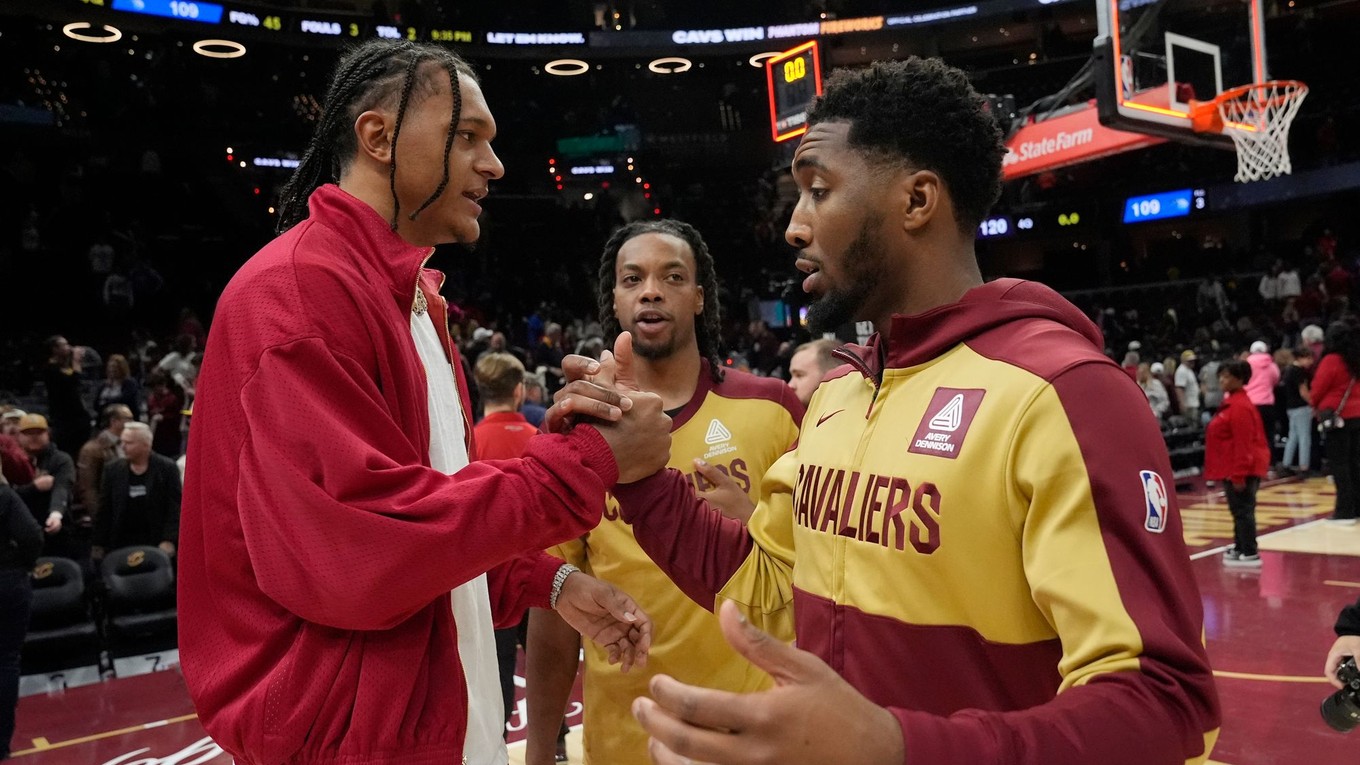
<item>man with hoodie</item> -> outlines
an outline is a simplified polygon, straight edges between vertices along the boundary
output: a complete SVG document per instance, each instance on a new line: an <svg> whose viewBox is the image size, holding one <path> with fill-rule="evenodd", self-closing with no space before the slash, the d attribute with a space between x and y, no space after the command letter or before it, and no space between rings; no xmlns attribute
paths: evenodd
<svg viewBox="0 0 1360 765"><path fill-rule="evenodd" d="M1275 409L1275 388L1280 379L1281 373L1270 352L1267 343L1258 340L1252 343L1246 360L1251 368L1251 375L1245 386L1246 393L1251 403L1257 407L1261 417L1267 448L1273 451L1273 442L1274 423L1278 419Z"/></svg>
<svg viewBox="0 0 1360 765"><path fill-rule="evenodd" d="M1104 355L1100 332L1078 309L1044 286L1011 278L983 284L974 252L975 230L999 194L1004 147L997 126L963 73L936 60L909 59L835 74L812 107L792 167L799 194L785 237L798 249L813 330L872 319L878 331L866 347L846 347L847 365L823 383L804 418L798 443L768 471L749 527L706 511L681 473L671 470L613 489L639 543L692 599L719 612L725 635L739 652L775 677L777 688L749 695L723 694L658 675L632 709L653 738L651 755L658 764L766 761L797 764L845 761L849 747L863 764L940 763L1175 765L1206 760L1219 727L1218 698L1202 641L1202 613L1160 431L1137 385ZM796 648L760 630L793 621Z"/></svg>

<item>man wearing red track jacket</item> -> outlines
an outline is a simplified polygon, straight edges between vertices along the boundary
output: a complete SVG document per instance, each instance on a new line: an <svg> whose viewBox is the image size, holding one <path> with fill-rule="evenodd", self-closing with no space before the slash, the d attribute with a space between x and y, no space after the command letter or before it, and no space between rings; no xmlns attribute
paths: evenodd
<svg viewBox="0 0 1360 765"><path fill-rule="evenodd" d="M607 488L656 470L667 460L669 424L656 397L633 395L630 410L613 425L579 426L569 435L542 436L521 459L473 463L468 389L447 332L447 306L437 291L443 275L422 268L437 243L477 239L479 200L504 169L489 145L496 127L468 65L443 47L373 40L342 56L316 137L279 211L286 231L243 265L219 300L199 381L188 460L180 540L180 653L184 676L205 729L240 764L502 765L507 761L490 626L531 606L554 607L587 635L620 651L625 662L646 651L649 624L627 597L539 552L598 525ZM344 130L355 154L340 157L333 143ZM638 433L664 441L655 450L633 442ZM404 160L396 167L397 121ZM323 182L339 166L339 186Z"/></svg>

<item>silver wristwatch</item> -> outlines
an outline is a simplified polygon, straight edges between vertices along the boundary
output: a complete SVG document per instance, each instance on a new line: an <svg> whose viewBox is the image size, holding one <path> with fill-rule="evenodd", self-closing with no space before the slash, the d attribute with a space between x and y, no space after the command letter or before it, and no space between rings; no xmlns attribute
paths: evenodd
<svg viewBox="0 0 1360 765"><path fill-rule="evenodd" d="M552 581L549 604L551 609L555 609L562 588L566 580L570 574L581 570L570 563L563 563L557 571Z"/></svg>

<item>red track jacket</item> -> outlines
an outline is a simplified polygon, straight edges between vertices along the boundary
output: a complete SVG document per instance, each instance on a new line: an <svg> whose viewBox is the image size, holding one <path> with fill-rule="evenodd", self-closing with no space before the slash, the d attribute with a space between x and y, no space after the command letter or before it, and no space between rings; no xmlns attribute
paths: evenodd
<svg viewBox="0 0 1360 765"><path fill-rule="evenodd" d="M265 247L234 276L218 303L201 373L189 447L180 546L179 616L182 671L205 728L242 765L285 763L459 763L466 731L466 694L449 597L450 590L487 570L496 621L529 606L545 607L557 561L540 554L521 557L583 534L599 523L605 490L616 481L617 467L605 440L592 428L578 428L569 436L536 437L523 459L474 463L451 477L430 468L426 377L410 333L410 311L418 278L442 335L447 307L436 291L443 275L421 268L432 251L403 242L371 208L329 184L311 195L310 217ZM465 407L469 398L456 354L443 333Z"/></svg>

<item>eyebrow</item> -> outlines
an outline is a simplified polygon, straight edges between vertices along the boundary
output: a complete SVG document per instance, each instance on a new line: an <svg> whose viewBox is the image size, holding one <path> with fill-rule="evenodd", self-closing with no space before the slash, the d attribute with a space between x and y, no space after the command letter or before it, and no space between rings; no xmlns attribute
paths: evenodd
<svg viewBox="0 0 1360 765"><path fill-rule="evenodd" d="M460 116L458 128L474 127L479 129L483 132L488 133L494 136L495 134L493 126L490 120L476 116Z"/></svg>
<svg viewBox="0 0 1360 765"><path fill-rule="evenodd" d="M688 269L688 265L682 259L677 259L664 264L660 270L682 269ZM620 268L626 271L641 271L642 267L635 263L625 263Z"/></svg>

